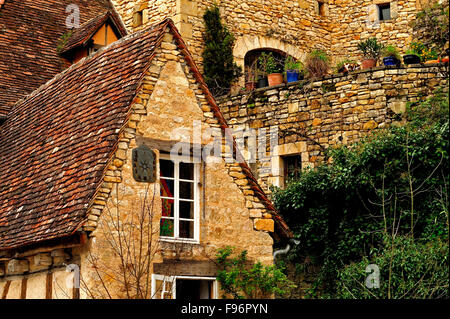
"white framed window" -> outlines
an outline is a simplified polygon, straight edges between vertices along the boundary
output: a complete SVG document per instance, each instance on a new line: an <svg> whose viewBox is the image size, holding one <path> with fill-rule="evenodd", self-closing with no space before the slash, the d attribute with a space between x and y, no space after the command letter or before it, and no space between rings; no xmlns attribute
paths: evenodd
<svg viewBox="0 0 450 319"><path fill-rule="evenodd" d="M176 276L169 276L154 274L152 274L152 299L218 299L218 284L215 277Z"/></svg>
<svg viewBox="0 0 450 319"><path fill-rule="evenodd" d="M161 154L159 164L160 193L162 204L162 210L160 226L160 239L166 241L199 242L199 181L200 167L199 163L194 163L192 158L177 156L178 157Z"/></svg>

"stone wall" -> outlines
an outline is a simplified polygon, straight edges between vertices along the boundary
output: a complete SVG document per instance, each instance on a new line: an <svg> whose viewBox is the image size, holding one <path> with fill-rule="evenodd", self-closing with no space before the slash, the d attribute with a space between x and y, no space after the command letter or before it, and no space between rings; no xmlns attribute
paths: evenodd
<svg viewBox="0 0 450 319"><path fill-rule="evenodd" d="M238 138L244 130L278 127L278 146L272 150L272 156L257 162L253 166L259 182L267 190L270 185L283 186L283 156L300 155L302 159L302 168L313 167L324 159L323 149L340 144L346 144L357 141L364 135L376 128L382 128L404 121L402 114L405 110L407 102L412 102L430 94L438 87L448 87L448 66L441 64L422 64L398 68L382 67L352 72L347 75L339 74L325 77L310 83L305 81L257 90L251 93L246 92L219 100L222 112Z"/></svg>
<svg viewBox="0 0 450 319"><path fill-rule="evenodd" d="M425 0L420 1L416 0L395 0L391 1L383 0L330 0L329 5L330 18L331 42L330 51L335 61L339 61L348 58L359 60L362 56L357 47L358 42L373 37L386 44L390 44L396 46L402 54L408 49L410 42L414 40L411 35L413 30L412 23L415 19L417 12L429 1ZM391 9L391 20L383 21L378 21L377 4L383 4L390 3Z"/></svg>
<svg viewBox="0 0 450 319"><path fill-rule="evenodd" d="M269 233L274 231L274 221L263 205L255 195L239 165L227 161L220 157L214 162L205 164L200 170L199 231L199 241L159 241L159 221L161 216L160 181L150 184L137 182L133 179L131 157L132 149L143 144L154 150L159 158L161 152L171 151L160 145L172 145L177 142L192 143L193 129L193 120L199 121L202 126L203 143L208 143L210 136L209 131L220 126L188 65L178 49L171 34L167 33L144 80L142 89L135 100L129 120L119 139L118 148L110 163L102 186L98 191L89 214L89 221L82 229L92 233L89 245L82 253L82 276L89 287L100 287L101 283L96 272L99 264L102 270L102 280L110 284L115 297L126 298L119 276L120 261L111 244L111 239L117 231L111 218L111 212L131 233L137 244L140 231L135 229L137 218L132 222L129 218L136 214L144 203L152 206L151 214L152 236L150 243L144 237L144 245L150 244L152 264L157 262L159 270L170 271L175 260L180 264L177 271L192 271L191 267L183 268L183 261L187 261L189 266L192 261L203 262L205 266L197 268L196 276L210 275L208 262L215 257L218 248L223 248L228 245L236 247L238 251L247 250L250 259L269 264L273 262L273 240ZM89 293L82 292L82 297L89 297ZM174 275L172 272L159 275Z"/></svg>
<svg viewBox="0 0 450 319"><path fill-rule="evenodd" d="M359 60L361 55L357 48L357 42L375 36L384 43L396 45L404 53L411 41L412 23L416 14L429 0L324 0L324 15L319 15L318 0L253 0L249 1L222 0L218 2L224 22L236 37L234 52L236 64L243 66L245 54L252 49L267 48L280 50L303 60L305 55L313 49L323 49L331 55L333 64L347 58ZM144 1L112 0L130 31L140 30L143 26L133 27L132 16L134 11L144 6L144 26L168 17L172 18L187 44L197 63L201 66L203 46L203 15L206 9L213 4L213 0L196 0ZM378 13L376 4L391 3L392 20L378 22ZM240 86L244 85L242 78Z"/></svg>

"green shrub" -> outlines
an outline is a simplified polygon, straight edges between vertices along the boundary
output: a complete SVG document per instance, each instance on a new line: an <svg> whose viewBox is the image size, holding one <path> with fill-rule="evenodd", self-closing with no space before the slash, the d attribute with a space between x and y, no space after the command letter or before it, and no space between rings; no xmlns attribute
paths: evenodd
<svg viewBox="0 0 450 319"><path fill-rule="evenodd" d="M300 263L306 256L321 268L316 285L333 297L337 272L344 265L360 261L373 249L382 247L386 233L391 233L393 225L398 235L412 235L418 239L428 241L448 238L448 199L447 194L449 187L449 112L448 95L438 92L435 96L423 102L409 105L407 116L410 122L405 126L389 128L377 131L355 144L328 150L326 155L332 160L312 170L305 171L284 190L274 189L273 195L276 206L301 243L289 253L288 258L291 262Z"/></svg>
<svg viewBox="0 0 450 319"><path fill-rule="evenodd" d="M387 45L384 49L383 52L383 56L386 57L393 57L399 60L401 60L401 57L398 50L395 46L391 45Z"/></svg>
<svg viewBox="0 0 450 319"><path fill-rule="evenodd" d="M226 26L222 24L219 9L216 4L210 8L206 10L203 17L205 25L205 30L204 37L205 48L202 55L203 59L204 75L205 81L212 93L216 96L226 94L230 91L231 86L233 82L242 75L242 70L234 61L233 50L235 39Z"/></svg>
<svg viewBox="0 0 450 319"><path fill-rule="evenodd" d="M271 298L272 295L283 296L287 295L296 285L289 281L283 271L275 266L265 266L258 262L253 264L248 261L247 254L245 250L236 256L232 257L234 249L231 247L227 247L218 251L216 260L221 269L218 271L217 280L219 281L221 288L225 293L224 298L230 295L236 299L250 299Z"/></svg>
<svg viewBox="0 0 450 319"><path fill-rule="evenodd" d="M415 241L410 237L403 236L393 238L387 238L382 248L374 251L370 257L365 257L360 261L346 266L338 271L337 288L336 298L352 299L372 298L393 299L416 299L449 298L449 248L448 243L438 239L429 242ZM369 264L376 265L379 270L379 288L368 288L365 282L369 274L365 270Z"/></svg>
<svg viewBox="0 0 450 319"><path fill-rule="evenodd" d="M308 74L310 78L316 78L324 76L329 73L329 58L325 51L321 50L314 50L309 53L306 59L305 64L306 69Z"/></svg>
<svg viewBox="0 0 450 319"><path fill-rule="evenodd" d="M384 45L378 42L376 38L372 37L364 41L359 42L357 46L359 50L361 50L365 59L373 59L378 60L384 48Z"/></svg>

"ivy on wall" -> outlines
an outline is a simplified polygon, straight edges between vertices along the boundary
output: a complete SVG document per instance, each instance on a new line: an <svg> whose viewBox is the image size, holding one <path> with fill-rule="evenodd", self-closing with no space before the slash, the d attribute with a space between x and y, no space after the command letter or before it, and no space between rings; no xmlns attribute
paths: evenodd
<svg viewBox="0 0 450 319"><path fill-rule="evenodd" d="M304 172L284 190L275 189L274 198L277 207L301 243L288 255L288 260L297 264L303 263L306 258L321 268L315 283L324 296L343 297L344 287L336 288L338 275L346 279L354 294L354 286L364 286L364 282L359 282L354 285L349 284L350 278L361 279L368 262L389 259L397 254L390 252L393 242L401 241L405 247L397 246L393 252L403 252L406 263L397 262L396 269L414 267L414 259L406 256L414 250L412 245L418 245L416 249L436 246L438 241L448 242L449 225L448 214L449 167L449 113L447 93L440 92L433 97L420 103L409 105L408 114L409 123L401 127L393 127L375 132L360 142L351 146L343 146L328 151L333 162L323 164L315 169ZM436 249L447 268L448 264L448 250ZM390 274L408 287L401 273ZM434 282L428 285L433 289L438 283ZM371 296L360 294L355 298ZM403 296L394 292L391 296ZM382 269L382 274L387 274L386 269ZM421 295L425 297L429 290ZM352 263L358 263L351 268Z"/></svg>

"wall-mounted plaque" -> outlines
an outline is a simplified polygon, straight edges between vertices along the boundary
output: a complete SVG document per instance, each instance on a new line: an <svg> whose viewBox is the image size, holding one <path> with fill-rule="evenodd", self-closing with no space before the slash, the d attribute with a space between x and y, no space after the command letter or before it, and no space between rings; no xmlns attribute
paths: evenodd
<svg viewBox="0 0 450 319"><path fill-rule="evenodd" d="M138 182L154 183L156 180L156 154L150 149L146 145L142 145L132 150L133 178Z"/></svg>

